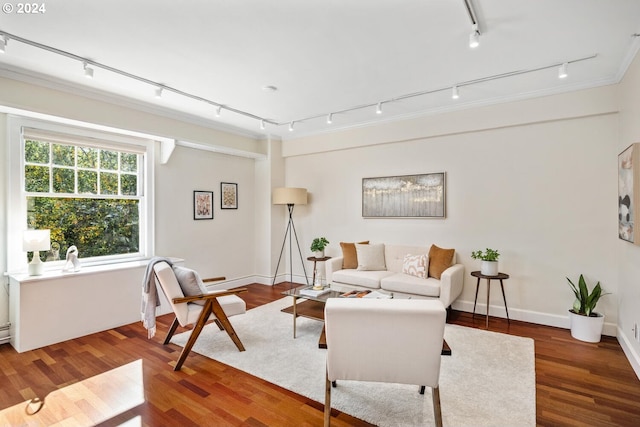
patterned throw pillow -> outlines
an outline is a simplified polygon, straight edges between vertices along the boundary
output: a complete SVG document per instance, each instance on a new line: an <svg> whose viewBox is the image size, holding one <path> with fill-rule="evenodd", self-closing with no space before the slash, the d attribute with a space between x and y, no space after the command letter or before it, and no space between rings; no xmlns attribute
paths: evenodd
<svg viewBox="0 0 640 427"><path fill-rule="evenodd" d="M405 255L403 262L403 268L402 272L407 274L421 278L427 278L428 257L425 253L420 255Z"/></svg>

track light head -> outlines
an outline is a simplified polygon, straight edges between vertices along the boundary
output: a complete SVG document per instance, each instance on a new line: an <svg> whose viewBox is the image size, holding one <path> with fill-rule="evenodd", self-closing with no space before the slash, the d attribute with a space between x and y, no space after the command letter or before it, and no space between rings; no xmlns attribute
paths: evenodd
<svg viewBox="0 0 640 427"><path fill-rule="evenodd" d="M479 42L480 32L478 31L478 27L477 23L472 25L472 30L469 37L469 47L473 49L477 48L479 46Z"/></svg>
<svg viewBox="0 0 640 427"><path fill-rule="evenodd" d="M159 99L162 98L163 89L164 88L160 86L155 89L155 98Z"/></svg>
<svg viewBox="0 0 640 427"><path fill-rule="evenodd" d="M377 103L376 114L382 114L382 102Z"/></svg>
<svg viewBox="0 0 640 427"><path fill-rule="evenodd" d="M222 116L221 115L222 105L219 105L216 110L215 116L218 117Z"/></svg>
<svg viewBox="0 0 640 427"><path fill-rule="evenodd" d="M291 122L290 122L288 130L291 132L294 130L294 126L295 122L293 121Z"/></svg>
<svg viewBox="0 0 640 427"><path fill-rule="evenodd" d="M265 120L263 118L260 122L260 128L261 130L265 130L266 126Z"/></svg>
<svg viewBox="0 0 640 427"><path fill-rule="evenodd" d="M0 53L5 53L6 46L8 42L8 37L6 36L2 36L0 39Z"/></svg>
<svg viewBox="0 0 640 427"><path fill-rule="evenodd" d="M567 77L568 75L568 70L567 72L568 64L566 61L565 63L561 64L559 69L558 72L558 78L563 79Z"/></svg>
<svg viewBox="0 0 640 427"><path fill-rule="evenodd" d="M89 66L87 62L83 62L83 66L84 72L85 77L89 79L93 79L93 76L94 72L93 68Z"/></svg>
<svg viewBox="0 0 640 427"><path fill-rule="evenodd" d="M454 99L454 100L459 98L459 93L458 86L456 85L452 87L452 99Z"/></svg>
<svg viewBox="0 0 640 427"><path fill-rule="evenodd" d="M331 113L327 115L327 118L326 123L328 124L332 124L332 121L333 113Z"/></svg>

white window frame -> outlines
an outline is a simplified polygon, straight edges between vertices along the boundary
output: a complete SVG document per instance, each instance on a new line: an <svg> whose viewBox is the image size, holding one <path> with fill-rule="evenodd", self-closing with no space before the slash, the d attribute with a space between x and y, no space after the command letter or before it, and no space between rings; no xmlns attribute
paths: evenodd
<svg viewBox="0 0 640 427"><path fill-rule="evenodd" d="M133 261L150 258L154 252L154 194L153 189L154 175L155 141L126 131L114 129L103 130L80 126L63 124L42 120L9 115L7 121L8 154L7 159L7 202L7 271L11 273L19 273L27 271L27 257L22 248L22 233L26 229L27 209L27 194L24 187L24 153L23 134L26 128L30 133L40 131L45 134L56 134L63 138L66 134L73 142L115 150L133 151L143 154L140 166L143 170L142 177L140 208L140 233L139 252L134 254L123 254L82 259L82 252L80 255L83 266L98 265ZM45 262L45 270L61 269L65 261Z"/></svg>

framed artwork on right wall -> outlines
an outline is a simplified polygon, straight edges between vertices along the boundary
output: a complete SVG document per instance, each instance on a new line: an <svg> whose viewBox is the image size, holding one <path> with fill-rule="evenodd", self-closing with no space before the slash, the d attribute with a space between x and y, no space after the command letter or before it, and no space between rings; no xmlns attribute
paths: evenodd
<svg viewBox="0 0 640 427"><path fill-rule="evenodd" d="M638 217L640 200L640 184L639 180L640 170L640 143L634 143L618 155L618 228L619 238L634 244L640 245L640 221Z"/></svg>

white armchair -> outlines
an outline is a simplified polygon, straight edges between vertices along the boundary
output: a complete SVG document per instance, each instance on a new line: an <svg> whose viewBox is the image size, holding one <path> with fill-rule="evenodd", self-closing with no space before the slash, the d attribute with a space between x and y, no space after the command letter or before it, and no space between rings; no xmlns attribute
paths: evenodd
<svg viewBox="0 0 640 427"><path fill-rule="evenodd" d="M326 383L324 425L330 426L331 396L331 388L337 386L336 380L348 380L411 384L420 385L419 392L424 394L424 386L429 386L432 390L435 420L437 426L442 426L442 418L439 393L439 377L446 316L446 311L440 300L414 299L362 299L332 298L325 303L325 321L327 348Z"/></svg>

